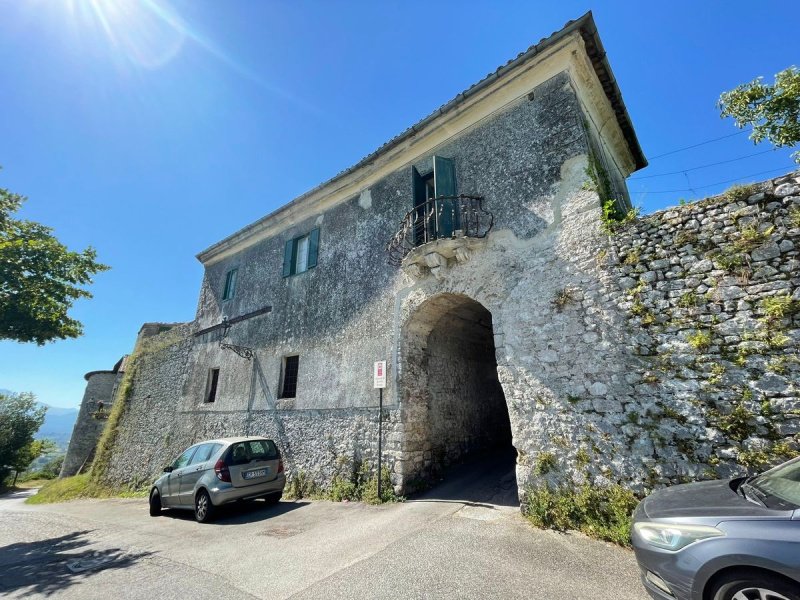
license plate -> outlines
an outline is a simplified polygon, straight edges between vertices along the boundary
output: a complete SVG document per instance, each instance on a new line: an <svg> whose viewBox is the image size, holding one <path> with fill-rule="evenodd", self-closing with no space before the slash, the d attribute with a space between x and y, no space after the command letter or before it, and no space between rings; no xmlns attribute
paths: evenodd
<svg viewBox="0 0 800 600"><path fill-rule="evenodd" d="M243 479L252 479L266 476L268 469L264 468L266 469L261 469L249 471L243 473Z"/></svg>

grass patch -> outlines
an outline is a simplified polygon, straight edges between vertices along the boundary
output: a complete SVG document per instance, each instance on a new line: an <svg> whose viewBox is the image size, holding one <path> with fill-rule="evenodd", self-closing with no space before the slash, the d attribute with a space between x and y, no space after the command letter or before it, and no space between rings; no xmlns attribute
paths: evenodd
<svg viewBox="0 0 800 600"><path fill-rule="evenodd" d="M358 501L370 504L380 504L390 502L402 502L405 498L396 494L393 487L389 468L384 466L381 473L381 494L379 498L378 494L377 477L368 463L364 463L347 475L338 474L333 477L330 487L325 489L314 482L312 478L302 470L290 477L284 492L284 496L289 499L296 499L305 498L338 502L345 501Z"/></svg>
<svg viewBox="0 0 800 600"><path fill-rule="evenodd" d="M737 201L744 200L758 191L758 186L753 183L748 184L735 184L731 186L720 195L727 201Z"/></svg>
<svg viewBox="0 0 800 600"><path fill-rule="evenodd" d="M687 341L694 350L701 352L707 351L711 344L712 340L711 334L707 331L703 330L699 330L689 335Z"/></svg>
<svg viewBox="0 0 800 600"><path fill-rule="evenodd" d="M37 494L26 499L27 504L43 504L63 502L83 498L139 497L147 497L148 493L147 489L134 490L126 488L115 488L100 484L93 480L89 472L71 477L49 481L41 488Z"/></svg>
<svg viewBox="0 0 800 600"><path fill-rule="evenodd" d="M537 456L534 471L536 475L540 476L545 475L555 470L557 466L557 461L555 455L550 452L542 452Z"/></svg>
<svg viewBox="0 0 800 600"><path fill-rule="evenodd" d="M546 487L528 490L523 511L528 520L537 527L561 531L574 530L580 531L592 537L616 543L623 546L630 546L631 515L638 502L638 498L629 490L619 485L600 487L585 484L578 489L564 488L553 489Z"/></svg>
<svg viewBox="0 0 800 600"><path fill-rule="evenodd" d="M552 304L559 313L568 305L577 301L577 289L566 287L557 290L552 301Z"/></svg>

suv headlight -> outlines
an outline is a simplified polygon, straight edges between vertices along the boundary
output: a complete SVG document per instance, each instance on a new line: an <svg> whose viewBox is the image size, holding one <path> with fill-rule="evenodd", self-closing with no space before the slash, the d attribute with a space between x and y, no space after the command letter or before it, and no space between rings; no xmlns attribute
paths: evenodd
<svg viewBox="0 0 800 600"><path fill-rule="evenodd" d="M666 550L677 551L697 541L726 535L722 531L714 527L697 525L683 525L648 522L639 522L634 524L634 529L639 536L652 546Z"/></svg>

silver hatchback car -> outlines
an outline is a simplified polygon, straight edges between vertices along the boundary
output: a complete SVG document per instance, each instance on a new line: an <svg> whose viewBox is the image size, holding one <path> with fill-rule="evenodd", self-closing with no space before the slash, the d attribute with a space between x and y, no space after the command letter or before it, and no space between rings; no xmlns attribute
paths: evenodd
<svg viewBox="0 0 800 600"><path fill-rule="evenodd" d="M186 450L170 465L165 468L164 473L152 486L149 498L150 514L157 517L163 508L172 508L193 510L197 522L208 522L213 518L216 507L230 502L264 497L269 503L277 503L281 498L286 482L283 463L279 450L272 440L256 437L238 437L205 441L193 445Z"/></svg>

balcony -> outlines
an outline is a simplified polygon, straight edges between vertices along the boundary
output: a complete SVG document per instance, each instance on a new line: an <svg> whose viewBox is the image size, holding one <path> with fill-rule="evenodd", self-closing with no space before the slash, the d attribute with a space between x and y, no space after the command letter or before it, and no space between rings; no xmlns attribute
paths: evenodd
<svg viewBox="0 0 800 600"><path fill-rule="evenodd" d="M390 265L401 266L408 255L417 248L437 241L467 238L484 238L493 227L493 215L483 207L483 197L460 195L458 196L442 196L430 199L408 212L400 224L400 228L387 245Z"/></svg>

